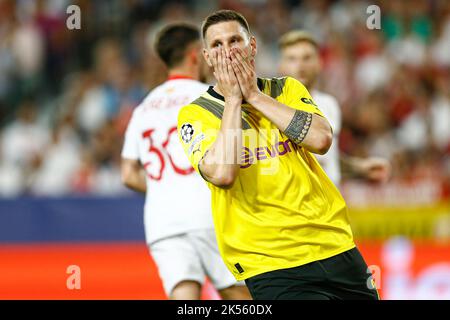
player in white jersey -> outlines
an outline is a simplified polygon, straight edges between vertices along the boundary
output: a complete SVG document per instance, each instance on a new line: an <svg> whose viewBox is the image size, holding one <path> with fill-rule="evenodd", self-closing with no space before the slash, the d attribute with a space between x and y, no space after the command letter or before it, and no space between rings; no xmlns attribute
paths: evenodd
<svg viewBox="0 0 450 320"><path fill-rule="evenodd" d="M321 70L321 64L318 45L314 38L306 31L296 30L287 33L280 38L279 45L281 52L280 72L284 75L291 76L302 82L309 91L314 101L329 121L333 129L333 142L331 147L325 155L315 155L323 168L332 181L339 187L342 172L347 174L364 178L376 182L385 182L390 178L391 166L387 160L373 157L363 158L347 156L339 151L338 143L338 139L341 128L341 111L337 100L332 96L314 88Z"/></svg>
<svg viewBox="0 0 450 320"><path fill-rule="evenodd" d="M248 290L242 282L238 284L221 259L216 242L211 211L210 192L199 175L194 171L185 155L177 135L177 117L180 108L192 101L207 90L208 86L199 81L204 73L199 31L196 27L181 23L168 26L161 30L156 40L155 49L169 70L169 77L167 81L153 90L134 111L126 131L122 154L121 170L123 183L131 189L146 193L144 216L145 233L150 252L157 266L167 296L172 299L200 299L202 286L206 275L223 299L251 299Z"/></svg>

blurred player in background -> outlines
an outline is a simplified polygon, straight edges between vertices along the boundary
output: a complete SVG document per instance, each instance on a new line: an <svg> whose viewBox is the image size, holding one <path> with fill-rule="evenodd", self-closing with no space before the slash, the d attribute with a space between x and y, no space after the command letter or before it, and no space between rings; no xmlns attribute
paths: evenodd
<svg viewBox="0 0 450 320"><path fill-rule="evenodd" d="M158 34L155 46L156 51L169 70L169 76L166 82L154 89L134 111L127 128L122 154L121 174L123 182L127 187L146 194L144 220L146 239L152 256L158 268L166 294L172 299L200 299L202 285L207 275L223 299L251 299L248 290L242 282L239 286L222 261L217 246L211 215L210 193L200 177L192 168L186 158L177 136L176 123L179 109L206 90L207 86L199 81L204 79L204 64L201 55L200 35L197 28L187 24L180 23L167 26Z"/></svg>
<svg viewBox="0 0 450 320"><path fill-rule="evenodd" d="M309 91L314 101L319 107L330 123L333 129L333 142L328 152L323 155L315 155L322 167L333 182L339 187L342 175L341 172L352 176L360 177L375 182L385 182L389 179L391 170L389 162L385 159L372 157L368 158L351 157L340 152L338 139L341 128L341 111L337 100L332 96L316 89L315 88L321 69L321 62L319 52L319 47L312 35L305 31L299 30L294 30L287 33L280 38L279 45L281 52L281 60L279 68L282 75L290 76L300 81Z"/></svg>
<svg viewBox="0 0 450 320"><path fill-rule="evenodd" d="M238 280L245 280L254 299L378 299L376 289L368 284L367 265L355 246L344 200L336 187L321 168L313 153L325 154L332 143L332 129L304 86L294 78L257 78L255 70L256 42L244 17L235 11L222 10L209 15L202 24L202 31L205 60L213 70L217 83L194 101L181 109L178 119L179 134L185 151L192 165L207 182L212 193L213 215L220 251L228 268Z"/></svg>

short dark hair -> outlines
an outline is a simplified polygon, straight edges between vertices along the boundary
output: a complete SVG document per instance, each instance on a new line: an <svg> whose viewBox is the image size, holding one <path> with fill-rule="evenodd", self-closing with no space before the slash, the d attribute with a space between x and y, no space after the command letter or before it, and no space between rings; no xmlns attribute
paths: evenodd
<svg viewBox="0 0 450 320"><path fill-rule="evenodd" d="M162 28L157 34L154 47L158 55L168 68L173 68L180 64L183 60L188 46L194 42L200 40L200 35L199 30L196 26L186 23L173 23Z"/></svg>
<svg viewBox="0 0 450 320"><path fill-rule="evenodd" d="M243 15L235 11L231 10L219 10L206 17L202 24L202 36L204 40L207 31L210 26L223 22L234 21L238 22L250 35L250 29L247 21Z"/></svg>

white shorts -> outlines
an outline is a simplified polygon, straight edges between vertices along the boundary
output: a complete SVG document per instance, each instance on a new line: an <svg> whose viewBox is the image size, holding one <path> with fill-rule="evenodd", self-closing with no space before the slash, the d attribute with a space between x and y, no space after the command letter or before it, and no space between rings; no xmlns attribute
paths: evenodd
<svg viewBox="0 0 450 320"><path fill-rule="evenodd" d="M244 281L238 282L227 268L224 263L219 253L214 230L196 230L184 234L162 239L150 244L150 252L158 268L159 275L162 280L165 292L169 297L176 285L182 281L189 280L195 281L203 285L206 275L217 290L221 290L234 285L245 285Z"/></svg>

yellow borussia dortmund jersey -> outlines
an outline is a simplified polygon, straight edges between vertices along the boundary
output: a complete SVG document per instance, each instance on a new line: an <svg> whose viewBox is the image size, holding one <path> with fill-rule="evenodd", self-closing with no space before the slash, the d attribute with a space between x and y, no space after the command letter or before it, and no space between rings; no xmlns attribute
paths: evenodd
<svg viewBox="0 0 450 320"><path fill-rule="evenodd" d="M239 281L268 271L294 267L333 256L353 248L354 244L345 202L338 190L325 173L311 153L290 141L274 124L252 106L248 104L242 104L243 143L240 172L232 187L228 189L219 188L208 182L212 195L212 210L216 234L220 252L227 266ZM214 142L220 127L224 106L223 97L216 93L211 87L207 92L190 104L181 109L178 119L179 135L186 154L194 168L198 171L198 163ZM304 86L294 78L286 78L258 79L258 85L262 92L293 108L322 115Z"/></svg>

